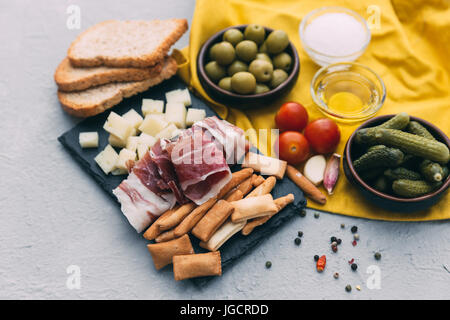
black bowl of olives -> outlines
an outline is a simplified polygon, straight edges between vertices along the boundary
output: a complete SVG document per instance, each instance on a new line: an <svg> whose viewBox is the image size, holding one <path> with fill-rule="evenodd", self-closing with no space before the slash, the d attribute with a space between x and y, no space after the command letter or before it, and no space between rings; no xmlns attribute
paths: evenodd
<svg viewBox="0 0 450 320"><path fill-rule="evenodd" d="M249 24L230 27L215 34L204 43L197 57L197 71L200 82L205 91L212 99L229 106L241 109L251 109L266 105L280 98L289 92L297 81L300 69L300 62L296 49L283 30L275 30L255 24Z"/></svg>

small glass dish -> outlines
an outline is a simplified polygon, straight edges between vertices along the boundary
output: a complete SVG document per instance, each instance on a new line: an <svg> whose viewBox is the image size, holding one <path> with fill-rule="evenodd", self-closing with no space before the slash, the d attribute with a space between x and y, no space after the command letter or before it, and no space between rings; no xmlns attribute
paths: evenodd
<svg viewBox="0 0 450 320"><path fill-rule="evenodd" d="M366 20L360 15L354 11L343 7L333 6L329 7L324 7L311 11L303 18L299 28L300 37L303 47L311 59L320 66L325 66L332 63L354 61L363 54L370 42L371 38L371 33ZM312 39L306 34L306 30L314 20L326 14L346 14L353 18L356 22L355 26L361 25L361 29L358 37L355 37L356 28L352 28L344 35L343 25L332 26L331 32L326 34L329 39L320 39L314 36ZM318 42L316 41L334 43L339 47L340 54L333 54L329 52L325 52L318 49L310 42ZM359 38L359 43L352 43L350 47L346 48L345 41L354 41Z"/></svg>
<svg viewBox="0 0 450 320"><path fill-rule="evenodd" d="M383 105L386 97L386 89L383 80L371 69L361 64L353 62L340 62L323 67L315 74L312 80L310 89L311 95L319 110L329 117L342 122L355 122L365 120L375 115Z"/></svg>

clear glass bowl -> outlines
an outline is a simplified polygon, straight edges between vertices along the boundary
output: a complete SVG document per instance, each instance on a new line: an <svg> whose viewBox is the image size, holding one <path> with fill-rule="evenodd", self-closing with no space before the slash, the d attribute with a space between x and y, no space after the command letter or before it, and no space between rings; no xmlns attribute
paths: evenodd
<svg viewBox="0 0 450 320"><path fill-rule="evenodd" d="M375 115L383 105L386 97L386 89L383 80L371 69L361 64L353 62L340 62L323 67L316 73L312 80L310 89L311 95L319 110L329 117L342 122L352 122L361 121L370 118Z"/></svg>
<svg viewBox="0 0 450 320"><path fill-rule="evenodd" d="M323 7L312 11L303 18L299 28L300 37L303 47L312 60L320 66L325 66L333 63L349 61L354 61L363 54L370 42L371 38L371 33L366 20L356 12L346 8L335 6L330 7ZM356 19L363 27L365 39L358 48L354 50L354 51L344 55L333 55L326 52L321 52L316 49L313 49L305 36L305 32L310 24L317 18L325 14L329 14L330 13L345 13Z"/></svg>

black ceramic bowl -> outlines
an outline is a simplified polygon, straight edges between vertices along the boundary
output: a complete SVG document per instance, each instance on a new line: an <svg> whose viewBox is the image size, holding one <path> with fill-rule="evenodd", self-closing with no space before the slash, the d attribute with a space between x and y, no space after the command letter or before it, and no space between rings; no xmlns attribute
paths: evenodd
<svg viewBox="0 0 450 320"><path fill-rule="evenodd" d="M234 28L244 31L247 25L240 25L227 28L217 33L211 37L203 44L197 57L197 71L200 82L207 94L213 99L220 103L233 107L241 109L250 109L260 107L268 104L282 97L290 91L297 81L300 69L300 61L295 47L290 41L289 45L285 51L292 57L293 63L287 79L280 85L274 89L262 94L244 95L230 92L222 89L207 77L204 67L209 61L208 53L210 48L215 44L222 41L223 35L227 30ZM265 26L266 34L268 34L274 30L266 27Z"/></svg>
<svg viewBox="0 0 450 320"><path fill-rule="evenodd" d="M362 193L364 197L375 205L380 207L386 210L400 212L413 212L423 210L435 204L446 192L450 185L450 176L444 181L442 186L432 193L416 198L403 198L394 196L380 192L370 186L357 175L352 163L364 151L354 141L356 131L361 128L372 127L380 124L392 118L395 115L384 115L369 120L363 123L349 138L345 147L343 163L344 172L348 180ZM450 148L450 140L442 131L432 124L422 119L410 116L411 120L417 121L427 128L434 137L445 144Z"/></svg>

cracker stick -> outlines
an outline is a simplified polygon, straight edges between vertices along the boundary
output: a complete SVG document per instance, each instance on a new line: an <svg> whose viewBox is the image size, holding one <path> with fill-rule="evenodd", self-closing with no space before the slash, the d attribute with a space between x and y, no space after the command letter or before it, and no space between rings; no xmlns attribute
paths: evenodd
<svg viewBox="0 0 450 320"><path fill-rule="evenodd" d="M257 187L251 192L245 197L248 198L264 195L270 193L274 187L276 183L276 179L274 176L270 176L272 177L269 177L261 184Z"/></svg>
<svg viewBox="0 0 450 320"><path fill-rule="evenodd" d="M204 276L220 276L222 273L220 252L212 252L200 254L184 255L177 255L173 257L173 267L174 277L176 281L192 278Z"/></svg>
<svg viewBox="0 0 450 320"><path fill-rule="evenodd" d="M165 231L173 228L179 224L196 206L194 203L190 202L181 206L172 214L158 223L160 231Z"/></svg>
<svg viewBox="0 0 450 320"><path fill-rule="evenodd" d="M153 259L154 266L158 270L169 264L171 264L173 256L177 255L181 255L194 254L194 250L191 243L190 239L188 235L185 235L180 238L165 242L161 243L152 244L148 244L147 247Z"/></svg>
<svg viewBox="0 0 450 320"><path fill-rule="evenodd" d="M265 181L264 177L260 175L254 174L252 176L252 183L253 187L257 187L262 183Z"/></svg>
<svg viewBox="0 0 450 320"><path fill-rule="evenodd" d="M148 240L154 240L157 236L161 234L162 232L159 227L158 222L160 220L168 217L174 213L178 208L179 207L175 207L171 209L170 209L164 213L147 229L143 235L144 238Z"/></svg>
<svg viewBox="0 0 450 320"><path fill-rule="evenodd" d="M172 230L165 231L163 232L155 238L155 242L159 243L164 242L166 242L174 239L177 238L175 235L173 228Z"/></svg>
<svg viewBox="0 0 450 320"><path fill-rule="evenodd" d="M231 192L225 198L226 201L230 202L240 200L244 197L244 194L239 190L235 190Z"/></svg>
<svg viewBox="0 0 450 320"><path fill-rule="evenodd" d="M209 240L208 242L199 242L200 247L204 248L211 251L216 251L229 239L238 232L244 227L246 223L245 221L237 223L233 223L230 219L222 225L214 234Z"/></svg>
<svg viewBox="0 0 450 320"><path fill-rule="evenodd" d="M174 232L175 237L179 237L189 232L216 202L218 200L215 198L213 198L192 210L192 212L181 221L179 225L175 227Z"/></svg>
<svg viewBox="0 0 450 320"><path fill-rule="evenodd" d="M283 178L286 170L287 162L283 160L281 160L274 158L265 156L252 152L248 152L245 157L242 166L244 168L252 168L256 171L261 173L263 175L271 175L275 176L279 179Z"/></svg>
<svg viewBox="0 0 450 320"><path fill-rule="evenodd" d="M230 203L234 207L234 211L231 216L231 221L235 223L264 216L270 215L277 212L278 208L274 202L271 194L268 194L260 196L247 198L236 201Z"/></svg>
<svg viewBox="0 0 450 320"><path fill-rule="evenodd" d="M244 196L249 193L252 189L253 188L252 181L252 177L250 177L248 178L239 184L236 188L236 189L241 191L242 192Z"/></svg>
<svg viewBox="0 0 450 320"><path fill-rule="evenodd" d="M219 199L223 198L226 194L242 182L253 174L253 169L251 168L246 168L239 171L232 173L232 177L230 181L222 188L217 197Z"/></svg>
<svg viewBox="0 0 450 320"><path fill-rule="evenodd" d="M295 195L291 194L286 195L286 196L275 199L274 201L278 208L278 211L268 216L257 218L253 220L247 222L247 223L244 227L241 232L245 236L250 234L253 230L254 228L263 224L268 221L268 220L279 212L286 206L294 201L294 196Z"/></svg>
<svg viewBox="0 0 450 320"><path fill-rule="evenodd" d="M313 200L321 204L326 204L326 197L316 186L300 173L297 169L290 165L287 165L287 175L303 192Z"/></svg>
<svg viewBox="0 0 450 320"><path fill-rule="evenodd" d="M228 202L224 200L219 200L203 217L196 225L192 230L192 234L202 241L207 242L215 232L227 219L231 215L235 208Z"/></svg>

